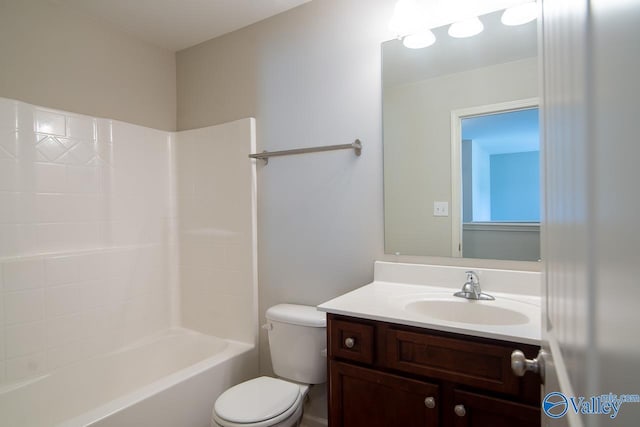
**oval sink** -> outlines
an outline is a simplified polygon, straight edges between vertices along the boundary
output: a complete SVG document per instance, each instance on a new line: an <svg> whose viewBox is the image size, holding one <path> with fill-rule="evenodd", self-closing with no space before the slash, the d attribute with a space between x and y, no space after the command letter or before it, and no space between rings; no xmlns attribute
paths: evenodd
<svg viewBox="0 0 640 427"><path fill-rule="evenodd" d="M458 301L446 300L422 300L408 303L405 307L406 310L428 317L441 320L460 323L473 324L496 325L514 325L525 324L529 322L529 318L525 315L517 311L492 305L492 302L482 302L463 300Z"/></svg>

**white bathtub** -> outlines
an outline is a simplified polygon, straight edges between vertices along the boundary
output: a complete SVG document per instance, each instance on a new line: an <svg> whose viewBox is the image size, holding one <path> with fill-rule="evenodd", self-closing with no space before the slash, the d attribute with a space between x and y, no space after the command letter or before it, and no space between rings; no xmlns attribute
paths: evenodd
<svg viewBox="0 0 640 427"><path fill-rule="evenodd" d="M20 384L0 388L0 426L7 427L73 426L120 427L132 426L203 427L209 426L212 406L218 395L228 387L257 375L256 351L252 345L220 339L184 329L172 329L118 351L58 370L48 375Z"/></svg>

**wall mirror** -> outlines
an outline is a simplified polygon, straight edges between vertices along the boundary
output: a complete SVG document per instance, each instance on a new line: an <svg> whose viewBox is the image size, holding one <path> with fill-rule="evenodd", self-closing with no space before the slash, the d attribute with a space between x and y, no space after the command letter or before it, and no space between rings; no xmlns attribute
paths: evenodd
<svg viewBox="0 0 640 427"><path fill-rule="evenodd" d="M455 38L448 35L449 26L434 29L435 43L423 49L409 49L399 39L382 43L385 252L391 254L537 261L540 257L539 204L539 142L537 117L538 95L537 22L533 21L520 26L508 26L501 23L502 10L479 16L485 30L470 38Z"/></svg>

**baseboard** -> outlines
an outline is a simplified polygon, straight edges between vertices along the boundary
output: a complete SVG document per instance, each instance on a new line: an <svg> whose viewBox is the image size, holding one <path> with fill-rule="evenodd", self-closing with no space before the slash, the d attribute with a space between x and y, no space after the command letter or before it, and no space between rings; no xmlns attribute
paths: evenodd
<svg viewBox="0 0 640 427"><path fill-rule="evenodd" d="M302 419L300 427L327 427L328 425L328 420L323 418L312 416L305 414Z"/></svg>

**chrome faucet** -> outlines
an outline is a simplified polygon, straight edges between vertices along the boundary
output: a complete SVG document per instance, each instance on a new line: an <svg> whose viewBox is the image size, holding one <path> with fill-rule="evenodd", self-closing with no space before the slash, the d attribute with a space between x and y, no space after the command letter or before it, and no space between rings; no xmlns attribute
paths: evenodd
<svg viewBox="0 0 640 427"><path fill-rule="evenodd" d="M492 296L482 292L481 289L479 279L475 271L466 271L467 279L463 286L461 291L454 293L454 296L474 300L492 300L496 299Z"/></svg>

